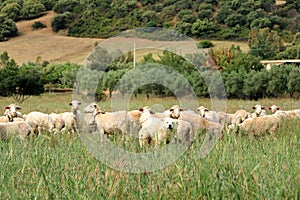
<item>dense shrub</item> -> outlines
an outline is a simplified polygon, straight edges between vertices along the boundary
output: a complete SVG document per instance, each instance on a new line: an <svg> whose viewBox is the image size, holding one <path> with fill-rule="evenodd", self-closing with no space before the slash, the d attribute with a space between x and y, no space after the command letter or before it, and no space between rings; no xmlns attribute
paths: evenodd
<svg viewBox="0 0 300 200"><path fill-rule="evenodd" d="M57 31L67 28L69 23L72 21L72 14L69 12L64 12L66 13L56 15L52 20L51 23L52 30L55 32L59 32Z"/></svg>
<svg viewBox="0 0 300 200"><path fill-rule="evenodd" d="M24 0L24 2L22 6L21 13L22 17L26 19L30 19L38 17L42 15L42 12L46 10L45 6L39 1L31 0Z"/></svg>
<svg viewBox="0 0 300 200"><path fill-rule="evenodd" d="M12 19L10 19L5 16L0 14L0 41L8 40L7 39L7 38L12 36L16 36L18 31L17 27L15 23Z"/></svg>
<svg viewBox="0 0 300 200"><path fill-rule="evenodd" d="M203 41L199 41L197 45L199 49L200 48L209 48L214 46L212 42L209 40L201 40Z"/></svg>
<svg viewBox="0 0 300 200"><path fill-rule="evenodd" d="M39 21L37 21L32 24L32 29L35 30L39 29L46 28L46 25Z"/></svg>

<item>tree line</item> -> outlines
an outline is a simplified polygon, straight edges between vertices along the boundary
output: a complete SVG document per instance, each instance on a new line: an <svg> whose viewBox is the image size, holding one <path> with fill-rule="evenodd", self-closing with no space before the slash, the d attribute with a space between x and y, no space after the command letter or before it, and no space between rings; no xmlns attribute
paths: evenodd
<svg viewBox="0 0 300 200"><path fill-rule="evenodd" d="M174 29L193 38L212 38L220 40L228 39L243 40L248 40L251 31L266 28L276 31L287 42L291 42L292 38L296 32L300 31L299 20L299 15L300 5L299 1L290 0L286 0L284 4L276 4L275 0L182 0L160 0L158 1L150 0L72 0L0 0L0 29L6 30L0 32L0 41L4 38L16 35L17 31L14 22L23 19L30 19L38 17L42 15L44 11L53 10L58 14L52 20L52 29L56 32L63 29L67 29L70 36L85 37L94 37L107 38L115 35L125 30L141 27L160 27L168 29Z"/></svg>
<svg viewBox="0 0 300 200"><path fill-rule="evenodd" d="M219 98L232 98L256 100L260 98L291 96L289 97L299 96L300 90L300 67L291 65L273 66L270 70L266 70L255 56L251 56L240 51L238 47L233 47L229 50L224 48L222 52L230 51L225 54L231 58L223 59L221 54L218 59L211 56L199 55L186 55L185 58L166 50L155 59L152 54L146 55L133 69L133 54L130 52L115 59L104 49L98 47L96 52L102 51L101 58L97 57L84 67L77 64L67 62L63 64L51 64L46 61L42 62L30 62L19 67L8 55L6 51L0 55L0 96L13 96L16 100L21 102L30 96L35 95L40 95L46 90L52 87L59 88L74 88L74 83L79 84L75 87L80 91L87 90L88 94L94 96L97 101L103 100L108 97L104 94L104 90L109 92L108 98L115 91L125 94L131 94L137 97L141 94L145 94L149 97L154 96L164 97L169 96L188 95L192 93L200 97L209 97L212 95ZM203 65L210 59L220 61L208 66ZM196 60L199 66L194 65L185 59ZM224 86L225 92L218 90ZM145 74L150 74L150 79L149 77L144 78Z"/></svg>

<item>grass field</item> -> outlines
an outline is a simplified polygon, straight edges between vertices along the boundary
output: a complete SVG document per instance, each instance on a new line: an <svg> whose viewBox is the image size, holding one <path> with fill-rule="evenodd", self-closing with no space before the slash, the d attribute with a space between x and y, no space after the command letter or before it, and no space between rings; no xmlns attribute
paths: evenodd
<svg viewBox="0 0 300 200"><path fill-rule="evenodd" d="M0 141L0 199L7 199L139 199L299 199L300 180L299 169L299 140L300 120L283 122L275 136L268 135L258 138L253 138L246 136L225 135L222 140L219 140L214 149L204 159L194 159L193 152L201 146L202 136L195 142L193 149L188 151L175 162L163 169L152 172L137 174L131 174L117 171L103 164L93 156L85 147L77 135L60 134L52 135L46 134L23 141L16 139L8 141ZM33 110L39 110L47 113L69 111L68 102L72 100L71 94L45 94L39 97L31 97L22 104L22 112L27 113ZM299 101L290 99L264 99L257 102L237 100L231 100L227 102L227 112L233 112L240 107L250 111L250 107L258 103L267 106L276 104L284 109L290 109L299 108ZM147 99L140 98L131 100L129 107L132 109L147 105L160 105L166 108L176 103L176 99L170 98L166 99L154 98ZM1 107L13 102L12 98L0 98ZM210 107L210 99L199 99L200 104ZM98 103L108 111L110 107L110 101ZM132 149L138 148L138 143L134 143ZM117 138L114 142L123 142Z"/></svg>

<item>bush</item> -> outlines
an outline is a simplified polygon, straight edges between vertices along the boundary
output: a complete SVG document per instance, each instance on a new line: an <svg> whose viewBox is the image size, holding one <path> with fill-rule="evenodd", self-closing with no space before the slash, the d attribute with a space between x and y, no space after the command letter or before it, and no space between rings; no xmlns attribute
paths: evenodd
<svg viewBox="0 0 300 200"><path fill-rule="evenodd" d="M22 17L26 19L30 19L35 18L41 16L41 13L45 11L46 9L44 5L38 1L32 0L26 0L25 2L24 0L23 6L21 10Z"/></svg>
<svg viewBox="0 0 300 200"><path fill-rule="evenodd" d="M39 21L37 21L32 24L32 29L35 30L39 29L46 28L46 25Z"/></svg>
<svg viewBox="0 0 300 200"><path fill-rule="evenodd" d="M2 17L0 14L0 41L4 41L8 38L6 37L15 36L16 36L18 31L18 30L14 21L13 20L6 17L2 15Z"/></svg>
<svg viewBox="0 0 300 200"><path fill-rule="evenodd" d="M70 12L64 12L66 13L56 15L52 20L51 23L52 30L55 32L59 32L57 31L67 28L69 23L72 21L72 16Z"/></svg>
<svg viewBox="0 0 300 200"><path fill-rule="evenodd" d="M198 48L209 48L214 46L212 42L209 40L203 40L201 41L197 44Z"/></svg>

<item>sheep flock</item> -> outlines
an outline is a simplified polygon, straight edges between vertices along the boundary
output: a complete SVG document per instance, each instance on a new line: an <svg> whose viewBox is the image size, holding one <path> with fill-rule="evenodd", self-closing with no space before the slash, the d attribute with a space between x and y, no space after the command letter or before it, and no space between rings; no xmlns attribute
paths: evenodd
<svg viewBox="0 0 300 200"><path fill-rule="evenodd" d="M194 110L184 110L177 105L175 105L161 113L155 112L148 106L129 111L119 111L111 112L103 111L99 105L92 103L84 107L82 115L80 109L81 102L74 100L68 104L71 106L70 112L46 114L38 111L34 111L27 114L20 113L21 107L15 104L11 104L5 107L3 116L0 116L0 139L6 140L12 137L17 137L23 139L30 136L42 134L46 132L50 134L67 133L72 134L77 133L88 132L88 134L113 135L117 134L134 136L138 139L141 147L153 144L158 145L171 142L173 140L181 144L191 146L200 131L203 134L213 134L220 138L225 134L239 134L255 136L262 136L266 134L275 134L283 121L296 119L300 119L300 109L283 111L276 104L268 107L269 110L267 114L264 106L258 105L253 106L253 113L242 109L238 110L234 113L218 112L210 110L202 105Z"/></svg>

